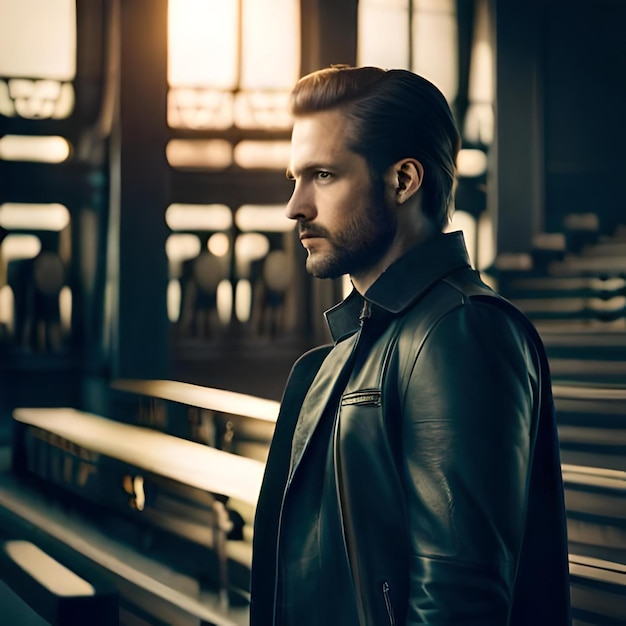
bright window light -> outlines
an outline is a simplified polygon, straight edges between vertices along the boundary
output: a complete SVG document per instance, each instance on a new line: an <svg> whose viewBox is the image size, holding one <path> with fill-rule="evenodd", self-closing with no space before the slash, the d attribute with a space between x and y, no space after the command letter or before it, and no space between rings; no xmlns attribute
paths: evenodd
<svg viewBox="0 0 626 626"><path fill-rule="evenodd" d="M235 214L235 222L239 229L243 231L282 232L287 232L291 230L295 227L295 222L285 216L285 205L242 205Z"/></svg>
<svg viewBox="0 0 626 626"><path fill-rule="evenodd" d="M388 69L395 68L409 69L409 49L408 4L407 0L360 0L358 5L357 61L360 66L374 65Z"/></svg>
<svg viewBox="0 0 626 626"><path fill-rule="evenodd" d="M76 73L76 0L0 0L0 76L11 77L49 78L64 81L72 81Z"/></svg>
<svg viewBox="0 0 626 626"><path fill-rule="evenodd" d="M235 0L169 0L168 35L168 79L171 87L211 87L220 89L231 90L237 86L238 24L239 2Z"/></svg>
<svg viewBox="0 0 626 626"><path fill-rule="evenodd" d="M267 255L270 249L269 241L267 237L259 233L245 233L236 238L235 244L235 251L236 269L238 277L247 278L250 274L250 262L261 259Z"/></svg>
<svg viewBox="0 0 626 626"><path fill-rule="evenodd" d="M228 236L224 233L214 233L209 239L207 243L207 248L214 256L219 257L224 257L228 252L230 248L230 240Z"/></svg>
<svg viewBox="0 0 626 626"><path fill-rule="evenodd" d="M433 82L444 94L449 102L453 102L457 92L457 20L454 0L361 0L358 4L357 65L373 65L388 69L397 68L415 71ZM409 2L413 3L413 24L409 23Z"/></svg>
<svg viewBox="0 0 626 626"><path fill-rule="evenodd" d="M195 88L176 88L170 90L168 94L168 125L173 128L189 128L197 130L209 128L216 129L226 129L233 125L233 104L234 98L232 93L206 88L201 89Z"/></svg>
<svg viewBox="0 0 626 626"><path fill-rule="evenodd" d="M60 163L66 160L70 154L70 146L67 140L59 136L30 136L6 135L0 139L0 159L11 161L42 162L51 163Z"/></svg>
<svg viewBox="0 0 626 626"><path fill-rule="evenodd" d="M174 231L182 231L186 230L197 231L221 231L229 229L232 224L232 214L228 206L221 204L213 204L199 205L178 203L174 203L168 207L165 214L166 222L170 229Z"/></svg>
<svg viewBox="0 0 626 626"><path fill-rule="evenodd" d="M168 75L170 90L168 97L168 123L172 128L211 129L224 130L233 125L243 128L283 129L291 126L288 110L289 91L299 76L300 68L300 3L291 0L169 0Z"/></svg>
<svg viewBox="0 0 626 626"><path fill-rule="evenodd" d="M413 28L413 57L411 69L431 81L442 91L448 102L453 102L457 95L458 75L457 54L457 42L458 38L456 9L454 0L415 0L415 6Z"/></svg>
<svg viewBox="0 0 626 626"><path fill-rule="evenodd" d="M61 119L66 118L72 113L74 106L74 90L71 83L63 83L49 79L12 78L7 81L0 80L0 114L10 117L19 116L26 119Z"/></svg>
<svg viewBox="0 0 626 626"><path fill-rule="evenodd" d="M474 246L476 239L477 226L475 218L467 212L461 211L455 211L450 222L446 228L446 232L462 231L463 233L471 263L475 266L476 260L476 256Z"/></svg>
<svg viewBox="0 0 626 626"><path fill-rule="evenodd" d="M286 170L290 160L290 153L291 147L289 141L261 141L245 140L240 142L235 146L234 155L235 161L239 166L250 169L267 169Z"/></svg>
<svg viewBox="0 0 626 626"><path fill-rule="evenodd" d="M229 141L218 139L211 140L191 139L175 139L169 141L166 148L166 154L169 164L175 168L191 168L224 169L232 165L232 147Z"/></svg>
<svg viewBox="0 0 626 626"><path fill-rule="evenodd" d="M72 293L69 286L65 285L61 289L59 293L59 305L61 322L61 326L64 332L68 334L71 329L72 311Z"/></svg>
<svg viewBox="0 0 626 626"><path fill-rule="evenodd" d="M196 235L179 233L181 234L173 234L168 237L166 241L166 253L169 261L173 263L177 263L194 258L200 253L201 247L200 239Z"/></svg>
<svg viewBox="0 0 626 626"><path fill-rule="evenodd" d="M216 297L217 303L217 309L219 320L223 325L227 325L231 319L233 295L232 285L230 281L225 279L218 284Z"/></svg>
<svg viewBox="0 0 626 626"><path fill-rule="evenodd" d="M485 174L487 170L487 156L484 151L476 149L461 149L457 157L457 172L460 177L476 177Z"/></svg>
<svg viewBox="0 0 626 626"><path fill-rule="evenodd" d="M289 112L289 91L278 92L260 91L253 92L247 91L242 91L236 94L234 115L236 125L240 128L260 128L269 130L286 129L291 128L293 120Z"/></svg>
<svg viewBox="0 0 626 626"><path fill-rule="evenodd" d="M250 281L246 279L242 279L237 282L235 298L235 313L238 320L243 323L247 322L250 317L252 297L252 291Z"/></svg>
<svg viewBox="0 0 626 626"><path fill-rule="evenodd" d="M495 235L491 215L489 211L485 211L479 216L477 238L478 236L478 246L476 264L477 269L481 270L490 267L494 262L496 255Z"/></svg>
<svg viewBox="0 0 626 626"><path fill-rule="evenodd" d="M0 252L3 259L7 263L12 260L27 259L33 258L37 256L41 250L41 242L38 236L26 234L9 234L0 245Z"/></svg>
<svg viewBox="0 0 626 626"><path fill-rule="evenodd" d="M469 81L469 100L475 102L492 103L494 95L493 76L493 54L490 36L490 20L488 0L476 0L476 15Z"/></svg>
<svg viewBox="0 0 626 626"><path fill-rule="evenodd" d="M0 225L8 230L32 230L61 231L69 225L70 221L70 214L68 208L58 203L42 204L10 203L5 203L0 205Z"/></svg>
<svg viewBox="0 0 626 626"><path fill-rule="evenodd" d="M13 313L14 309L14 294L12 288L6 284L1 286L0 287L0 324L5 325L9 333L14 332L14 317Z"/></svg>
<svg viewBox="0 0 626 626"><path fill-rule="evenodd" d="M300 66L300 14L299 9L300 3L293 0L274 0L262 2L255 0L243 0L241 88L246 89L290 89L299 76Z"/></svg>
<svg viewBox="0 0 626 626"><path fill-rule="evenodd" d="M181 282L177 279L172 279L168 282L167 293L167 306L168 318L171 323L174 323L178 321L180 314L180 310L182 297Z"/></svg>
<svg viewBox="0 0 626 626"><path fill-rule="evenodd" d="M260 259L264 257L269 251L269 241L266 236L258 233L244 233L237 238L235 246L235 253L238 260L249 261Z"/></svg>
<svg viewBox="0 0 626 626"><path fill-rule="evenodd" d="M353 285L348 274L346 274L341 277L341 281L342 293L344 298L350 294L353 289Z"/></svg>

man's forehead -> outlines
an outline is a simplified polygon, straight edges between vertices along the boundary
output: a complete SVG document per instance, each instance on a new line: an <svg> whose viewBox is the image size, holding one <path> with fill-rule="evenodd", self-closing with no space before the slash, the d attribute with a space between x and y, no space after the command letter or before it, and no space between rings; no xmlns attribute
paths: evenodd
<svg viewBox="0 0 626 626"><path fill-rule="evenodd" d="M317 161L324 158L334 158L340 153L351 152L346 144L347 135L349 124L348 120L344 113L336 110L330 110L301 115L295 118L293 127L291 143L291 152L292 160L303 161L313 160Z"/></svg>

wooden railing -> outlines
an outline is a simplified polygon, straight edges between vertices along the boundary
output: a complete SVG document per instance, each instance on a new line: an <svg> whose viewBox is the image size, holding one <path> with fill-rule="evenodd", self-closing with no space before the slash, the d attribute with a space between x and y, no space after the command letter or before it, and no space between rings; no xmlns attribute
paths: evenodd
<svg viewBox="0 0 626 626"><path fill-rule="evenodd" d="M132 401L131 419L144 424L124 423L71 409L17 409L14 415L16 430L14 465L17 473L36 475L79 496L99 502L141 524L176 534L210 549L216 558L206 566L213 569L224 599L233 584L233 571L245 572L238 587L244 587L251 564L252 522L264 466L264 457L278 411L278 403L249 396L172 381L118 381L113 384L117 393L127 394ZM554 390L561 444L570 547L570 563L575 615L610 619L621 610L626 617L626 470L623 453L626 413L626 389L615 386L556 383ZM189 416L198 417L197 411L203 411L202 443L168 433L189 422ZM238 541L229 538L233 525L232 510L240 513L245 525ZM611 599L604 613L598 594ZM159 414L159 420L148 424L145 416ZM246 457L245 449L253 449L257 458ZM227 439L216 434L229 432Z"/></svg>

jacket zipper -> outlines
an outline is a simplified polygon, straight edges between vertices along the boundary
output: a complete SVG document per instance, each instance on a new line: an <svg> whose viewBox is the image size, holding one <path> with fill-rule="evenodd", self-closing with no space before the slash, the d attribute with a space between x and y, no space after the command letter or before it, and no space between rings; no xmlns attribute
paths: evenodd
<svg viewBox="0 0 626 626"><path fill-rule="evenodd" d="M371 317L371 305L368 300L364 300L362 308L360 313L359 320L360 325L361 329L364 327L365 321Z"/></svg>
<svg viewBox="0 0 626 626"><path fill-rule="evenodd" d="M384 581L382 587L383 597L389 621L389 626L396 626L396 623L390 596L390 586L388 581ZM371 305L368 300L364 300L363 306L359 317L360 327L360 334L358 344L361 338L366 321L371 317ZM341 512L341 504L340 491L338 488L338 497L340 509ZM344 535L344 537L344 543L346 540ZM340 484L337 479L337 484Z"/></svg>
<svg viewBox="0 0 626 626"><path fill-rule="evenodd" d="M357 603L357 612L359 619L359 623L365 623L366 620L362 610L362 604L359 590L361 586L358 569L354 571L352 560L349 553L348 542L344 520L343 505L339 467L341 462L338 455L339 445L338 441L339 433L339 413L341 409L341 400L337 407L336 419L333 431L333 442L336 494L340 520L342 536L346 560L352 573L352 577ZM352 355L356 355L360 345L362 338L366 321L371 317L371 303L365 299L359 317L359 322L360 328L353 348Z"/></svg>
<svg viewBox="0 0 626 626"><path fill-rule="evenodd" d="M395 620L392 606L390 596L390 587L388 582L384 581L382 586L383 596L388 616L390 626L395 626Z"/></svg>
<svg viewBox="0 0 626 626"><path fill-rule="evenodd" d="M275 626L277 617L278 607L279 568L280 548L280 539L282 527L283 510L285 505L286 495L289 489L291 482L291 477L287 483L283 492L282 496L278 522L276 547L275 552L276 557L274 583L274 592L272 618L272 624ZM360 330L350 357L355 353L359 345L365 321L371 317L371 305L369 301L364 300L362 309L359 318ZM337 494L341 518L342 517L341 508L341 499L338 487ZM344 545L347 546L345 532L344 533ZM392 618L391 626L396 626ZM332 446L337 449L335 441ZM335 484L340 485L337 479ZM334 436L336 438L336 427ZM344 530L342 524L342 532Z"/></svg>

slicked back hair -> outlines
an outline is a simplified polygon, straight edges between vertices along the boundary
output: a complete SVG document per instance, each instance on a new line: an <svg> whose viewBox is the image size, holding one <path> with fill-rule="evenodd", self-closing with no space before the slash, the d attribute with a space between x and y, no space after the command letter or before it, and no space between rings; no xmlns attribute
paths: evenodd
<svg viewBox="0 0 626 626"><path fill-rule="evenodd" d="M448 223L454 185L456 159L460 145L460 136L452 113L445 98L439 89L425 78L406 70L386 70L374 67L354 67L339 65L316 71L300 79L292 91L291 109L294 116L334 109L342 111L350 122L347 147L365 158L374 179L380 179L389 167L403 158L416 158L424 168L422 209L436 227L443 229Z"/></svg>

